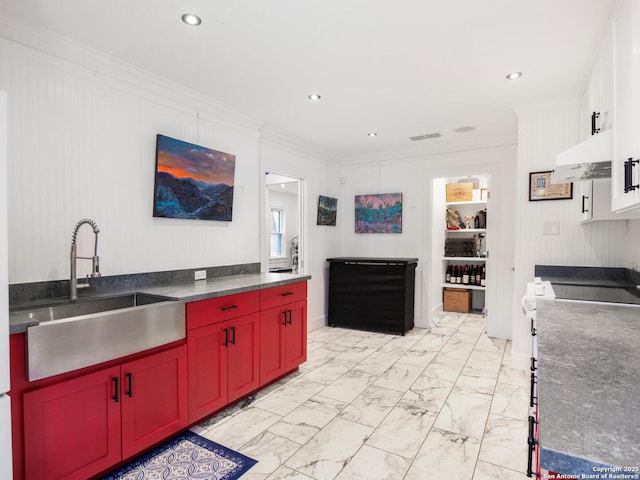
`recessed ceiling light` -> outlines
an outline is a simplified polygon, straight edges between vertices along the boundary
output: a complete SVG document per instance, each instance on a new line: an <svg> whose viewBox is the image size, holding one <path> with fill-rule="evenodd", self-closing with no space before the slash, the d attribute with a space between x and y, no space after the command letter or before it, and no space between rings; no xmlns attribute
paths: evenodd
<svg viewBox="0 0 640 480"><path fill-rule="evenodd" d="M376 137L378 134L375 132L369 132L367 135L370 137Z"/></svg>
<svg viewBox="0 0 640 480"><path fill-rule="evenodd" d="M181 16L183 22L188 25L192 26L196 26L200 25L202 21L200 17L198 15L191 13L186 13Z"/></svg>
<svg viewBox="0 0 640 480"><path fill-rule="evenodd" d="M310 94L309 96L308 94L308 99L312 101L318 101L322 98L321 95L317 94Z"/></svg>
<svg viewBox="0 0 640 480"><path fill-rule="evenodd" d="M522 72L513 72L506 75L506 77L507 79L512 80L518 79L523 76Z"/></svg>
<svg viewBox="0 0 640 480"><path fill-rule="evenodd" d="M456 128L454 131L454 132L459 133L464 133L472 131L476 128L472 126L461 126L463 127Z"/></svg>

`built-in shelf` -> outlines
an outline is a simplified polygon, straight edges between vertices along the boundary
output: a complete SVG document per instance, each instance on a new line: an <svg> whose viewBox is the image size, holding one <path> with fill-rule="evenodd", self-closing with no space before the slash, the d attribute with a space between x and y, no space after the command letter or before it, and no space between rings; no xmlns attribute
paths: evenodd
<svg viewBox="0 0 640 480"><path fill-rule="evenodd" d="M486 262L487 258L485 257L443 257L443 261L451 261L482 262Z"/></svg>
<svg viewBox="0 0 640 480"><path fill-rule="evenodd" d="M481 286L466 284L449 283L443 282L441 286L444 288L456 288L474 290L480 290L484 291L486 287L485 286Z"/></svg>
<svg viewBox="0 0 640 480"><path fill-rule="evenodd" d="M485 205L488 203L485 201L465 201L461 202L446 202L446 206L452 206L471 205Z"/></svg>
<svg viewBox="0 0 640 480"><path fill-rule="evenodd" d="M485 233L488 231L485 229L461 229L455 230L449 229L445 229L445 232L448 233Z"/></svg>

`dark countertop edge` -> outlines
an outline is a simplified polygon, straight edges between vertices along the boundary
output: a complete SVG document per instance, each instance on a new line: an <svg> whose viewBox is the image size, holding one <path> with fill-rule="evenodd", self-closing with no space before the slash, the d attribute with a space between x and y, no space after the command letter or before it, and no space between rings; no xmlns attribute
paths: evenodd
<svg viewBox="0 0 640 480"><path fill-rule="evenodd" d="M181 284L125 290L92 296L88 296L83 298L107 298L125 294L140 293L163 296L169 299L190 302L198 301L252 291L310 280L312 275L287 274L273 273L266 272L258 274L245 274L209 279L200 284L193 282L186 284ZM39 321L26 320L18 323L12 322L10 314L9 325L9 335L25 333L29 327L39 325ZM246 284L239 286L230 286L226 288L222 285L232 279L236 281L244 279L248 280ZM191 293L183 293L196 288L204 288L203 292ZM287 275L288 278L270 279L266 277ZM57 303L65 303L65 300L49 302L48 306ZM20 305L21 310L29 308L29 305ZM42 308L42 305L33 304L33 308ZM248 281L254 277L256 281Z"/></svg>
<svg viewBox="0 0 640 480"><path fill-rule="evenodd" d="M548 448L542 446L540 454L540 466L545 469L553 472L576 476L597 474L593 468L614 468L612 466L584 459L584 458Z"/></svg>
<svg viewBox="0 0 640 480"><path fill-rule="evenodd" d="M332 258L327 258L326 261L330 263L335 262L347 263L348 262L359 263L357 262L368 263L384 264L387 263L398 263L409 264L418 263L418 258L408 258L404 257L400 258L392 257L336 257Z"/></svg>

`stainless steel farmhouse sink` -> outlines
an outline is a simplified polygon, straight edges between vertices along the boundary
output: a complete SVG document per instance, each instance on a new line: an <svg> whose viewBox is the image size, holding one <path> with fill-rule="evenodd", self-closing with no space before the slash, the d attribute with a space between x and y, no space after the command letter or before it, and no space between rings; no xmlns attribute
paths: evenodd
<svg viewBox="0 0 640 480"><path fill-rule="evenodd" d="M27 328L27 344L28 380L32 381L71 371L129 355L185 338L185 302L159 296L135 293L118 296L75 301L12 312L12 316L20 316L40 323Z"/></svg>

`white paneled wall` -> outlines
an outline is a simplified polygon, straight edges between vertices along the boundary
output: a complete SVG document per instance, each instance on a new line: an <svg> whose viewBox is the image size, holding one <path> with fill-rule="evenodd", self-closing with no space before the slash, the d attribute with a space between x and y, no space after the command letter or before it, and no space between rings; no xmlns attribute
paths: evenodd
<svg viewBox="0 0 640 480"><path fill-rule="evenodd" d="M260 156L263 147L266 157L278 160L262 162L268 166L307 180L306 214L314 223L318 193L337 195L337 188L329 189L328 180L337 185L337 168L330 166L332 159L303 149L292 149L284 139L261 132L259 123L224 108L216 101L126 66L81 50L79 55L73 48L64 49L52 42L37 48L30 48L0 38L0 87L9 92L9 234L10 240L9 283L17 283L66 279L69 274L69 246L74 225L82 217L92 217L100 227L99 255L103 274L109 275L261 262L261 200L265 194ZM233 222L213 222L152 218L155 159L155 136L159 133L236 155L236 165ZM321 323L324 318L324 257L338 253L336 229L323 228L310 244L315 247L325 239L327 248L310 248L306 272L318 277L315 290L310 289L310 311Z"/></svg>
<svg viewBox="0 0 640 480"><path fill-rule="evenodd" d="M433 312L442 301L442 248L432 248L438 240L441 244L444 227L433 227L433 179L481 174L491 175L491 228L497 233L492 253L498 260L488 297L492 309L491 324L486 325L490 335L511 338L511 308L513 239L512 226L514 221L513 182L516 158L516 146L510 145L461 152L424 155L411 158L394 158L375 164L346 165L342 169L342 203L338 205L339 215L346 219L341 223L342 239L342 253L346 256L415 257L419 259L416 274L416 326L427 327L431 325ZM403 196L403 234L354 234L354 196L359 194L390 193L401 192Z"/></svg>
<svg viewBox="0 0 640 480"><path fill-rule="evenodd" d="M555 164L555 155L580 141L579 128L579 106L577 100L565 100L552 103L519 109L517 115L519 120L516 211L515 277L513 306L514 327L513 348L514 359L524 369L530 345L528 327L521 312L520 301L526 290L526 282L533 280L535 264L598 266L616 267L624 265L624 241L627 223L619 220L579 224L580 200L575 192L573 200L561 200L528 202L528 186L529 172L552 170ZM543 231L545 222L558 222L560 235L545 235Z"/></svg>

